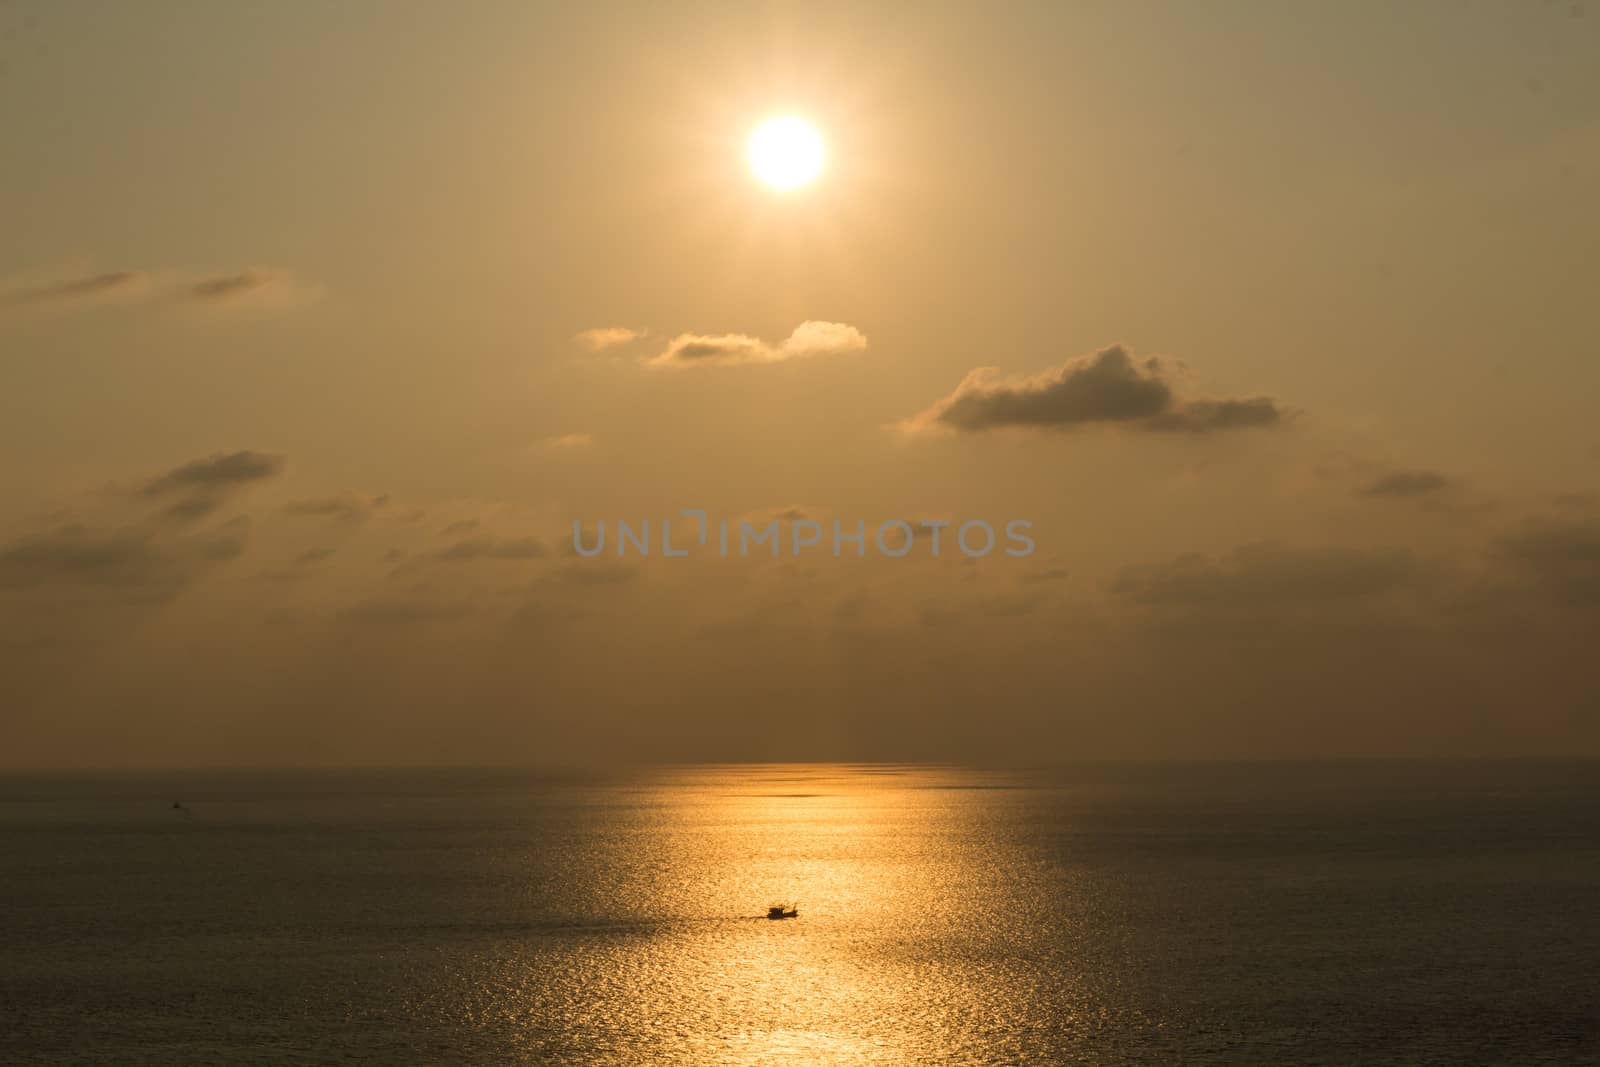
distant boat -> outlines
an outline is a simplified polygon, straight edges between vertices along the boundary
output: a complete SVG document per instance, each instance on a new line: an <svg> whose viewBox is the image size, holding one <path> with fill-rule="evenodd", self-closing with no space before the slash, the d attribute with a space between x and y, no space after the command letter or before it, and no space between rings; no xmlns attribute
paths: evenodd
<svg viewBox="0 0 1600 1067"><path fill-rule="evenodd" d="M789 904L779 903L769 905L766 917L773 920L797 917L798 913L798 904Z"/></svg>

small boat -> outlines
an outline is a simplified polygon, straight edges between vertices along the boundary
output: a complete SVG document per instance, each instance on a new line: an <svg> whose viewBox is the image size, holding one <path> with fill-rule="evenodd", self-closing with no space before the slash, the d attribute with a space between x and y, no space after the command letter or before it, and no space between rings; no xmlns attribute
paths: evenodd
<svg viewBox="0 0 1600 1067"><path fill-rule="evenodd" d="M788 904L780 903L769 905L766 917L773 920L797 917L798 913L798 904Z"/></svg>

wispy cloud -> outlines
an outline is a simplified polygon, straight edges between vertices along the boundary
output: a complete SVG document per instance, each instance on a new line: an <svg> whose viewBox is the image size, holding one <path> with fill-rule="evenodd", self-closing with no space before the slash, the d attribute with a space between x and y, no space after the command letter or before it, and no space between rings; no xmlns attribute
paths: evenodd
<svg viewBox="0 0 1600 1067"><path fill-rule="evenodd" d="M1416 497L1435 493L1448 487L1452 484L1448 477L1438 472L1425 470L1395 471L1379 478L1362 488L1362 495L1378 497Z"/></svg>
<svg viewBox="0 0 1600 1067"><path fill-rule="evenodd" d="M598 352L611 348L627 344L644 336L644 332L625 327L599 327L584 330L575 335L574 341L590 352Z"/></svg>
<svg viewBox="0 0 1600 1067"><path fill-rule="evenodd" d="M450 545L429 554L427 558L441 562L464 562L486 560L530 560L546 558L549 554L547 547L538 538L530 536L503 539L486 536L458 540Z"/></svg>
<svg viewBox="0 0 1600 1067"><path fill-rule="evenodd" d="M203 306L226 308L286 303L310 295L312 291L287 271L268 268L251 268L236 273L207 276L186 283L176 294L180 299Z"/></svg>
<svg viewBox="0 0 1600 1067"><path fill-rule="evenodd" d="M169 500L164 512L168 517L182 521L197 519L211 513L235 492L249 485L275 477L284 469L286 462L282 456L248 450L241 450L230 453L219 453L183 464L146 483L140 491L142 497Z"/></svg>
<svg viewBox="0 0 1600 1067"><path fill-rule="evenodd" d="M547 451L567 451L589 447L594 443L593 435L586 433L570 433L544 439L541 443L543 449Z"/></svg>
<svg viewBox="0 0 1600 1067"><path fill-rule="evenodd" d="M348 490L331 496L293 500L286 505L285 512L290 515L302 517L322 517L348 522L362 522L387 505L390 499L387 494L375 495L361 494Z"/></svg>
<svg viewBox="0 0 1600 1067"><path fill-rule="evenodd" d="M210 565L232 560L243 552L249 530L248 521L236 520L199 536L173 538L152 529L107 529L73 525L60 527L46 534L0 545L0 591L66 585L113 588L160 599L175 594Z"/></svg>
<svg viewBox="0 0 1600 1067"><path fill-rule="evenodd" d="M268 306L294 303L314 295L317 289L296 278L292 272L273 268L254 267L239 271L212 274L178 270L119 270L88 274L24 288L0 289L0 309L21 311L32 308L72 309L112 302L158 301L218 309Z"/></svg>
<svg viewBox="0 0 1600 1067"><path fill-rule="evenodd" d="M348 607L338 613L338 620L346 624L384 626L413 626L460 619L472 614L473 608L468 602L439 600L420 593L371 599Z"/></svg>
<svg viewBox="0 0 1600 1067"><path fill-rule="evenodd" d="M274 477L283 469L285 461L281 456L249 450L242 450L230 453L219 453L183 464L148 482L143 491L145 495L154 496L177 490L200 488L211 489L230 487Z"/></svg>
<svg viewBox="0 0 1600 1067"><path fill-rule="evenodd" d="M96 302L136 295L145 289L148 279L142 272L124 270L96 274L47 284L0 294L0 306L19 307L42 305L67 305Z"/></svg>
<svg viewBox="0 0 1600 1067"><path fill-rule="evenodd" d="M649 365L660 367L697 367L760 364L779 362L791 359L856 352L867 348L867 338L851 325L812 320L801 323L785 340L773 345L752 336L737 334L712 335L682 334L674 338L663 352L648 361Z"/></svg>

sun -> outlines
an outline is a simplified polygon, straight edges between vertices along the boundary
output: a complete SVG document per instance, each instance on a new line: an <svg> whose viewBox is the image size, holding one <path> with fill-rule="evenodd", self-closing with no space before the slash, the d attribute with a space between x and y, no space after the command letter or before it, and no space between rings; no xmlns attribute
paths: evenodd
<svg viewBox="0 0 1600 1067"><path fill-rule="evenodd" d="M766 119L754 130L748 141L746 154L750 167L757 177L768 186L781 191L793 190L808 184L818 177L823 167L825 153L821 136L811 124L797 116L781 116Z"/></svg>

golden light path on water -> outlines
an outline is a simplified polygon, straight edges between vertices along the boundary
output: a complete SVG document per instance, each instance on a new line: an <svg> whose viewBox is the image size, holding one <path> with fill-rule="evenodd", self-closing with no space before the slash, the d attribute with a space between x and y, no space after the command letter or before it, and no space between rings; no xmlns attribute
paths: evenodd
<svg viewBox="0 0 1600 1067"><path fill-rule="evenodd" d="M0 778L0 881L7 889L0 963L0 1063L345 1062L599 1065L1002 1064L1566 1063L1581 1060L1595 1038L1591 922L1600 868L1592 849L1600 806L1591 764L1086 764L1016 775L909 766L709 767L584 776L484 769L102 774ZM799 918L768 921L764 909L775 900L798 900Z"/></svg>
<svg viewBox="0 0 1600 1067"><path fill-rule="evenodd" d="M559 900L562 917L469 981L474 990L465 1014L474 1026L518 1031L517 1046L536 1061L580 1063L1000 1063L1014 1061L1043 1030L1070 1031L1084 998L1047 945L1080 912L1060 871L1006 832L1018 793L980 775L903 767L780 767L666 771L599 802L550 851L530 859L529 902ZM770 901L799 903L799 918L772 922L762 914Z"/></svg>

